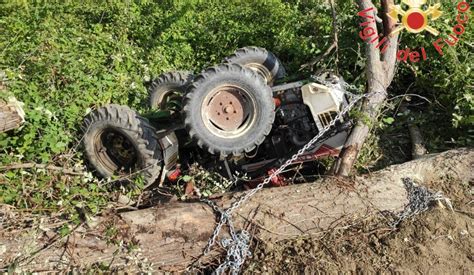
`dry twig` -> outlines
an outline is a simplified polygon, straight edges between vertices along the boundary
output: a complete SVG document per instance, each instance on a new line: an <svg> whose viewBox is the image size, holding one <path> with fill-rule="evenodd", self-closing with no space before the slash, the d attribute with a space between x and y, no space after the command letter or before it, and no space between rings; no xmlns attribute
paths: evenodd
<svg viewBox="0 0 474 275"><path fill-rule="evenodd" d="M20 163L18 164L13 164L5 166L0 166L0 171L5 171L19 169L44 169L59 172L64 174L80 176L84 175L84 172L82 171L83 172L76 170L60 167L48 164L28 163Z"/></svg>

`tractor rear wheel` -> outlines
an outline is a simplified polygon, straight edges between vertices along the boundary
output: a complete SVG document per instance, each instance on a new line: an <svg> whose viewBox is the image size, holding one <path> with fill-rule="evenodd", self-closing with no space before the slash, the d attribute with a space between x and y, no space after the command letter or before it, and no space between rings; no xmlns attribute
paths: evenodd
<svg viewBox="0 0 474 275"><path fill-rule="evenodd" d="M253 71L238 64L222 64L210 68L198 75L190 85L184 101L185 125L191 137L195 139L201 148L205 148L211 153L223 156L232 155L237 156L250 151L263 142L271 130L275 115L274 110L274 103L270 87Z"/></svg>

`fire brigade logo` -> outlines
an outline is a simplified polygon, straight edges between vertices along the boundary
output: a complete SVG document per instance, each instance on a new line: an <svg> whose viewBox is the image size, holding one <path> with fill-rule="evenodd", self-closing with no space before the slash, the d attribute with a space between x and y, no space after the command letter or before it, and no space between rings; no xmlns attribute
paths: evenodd
<svg viewBox="0 0 474 275"><path fill-rule="evenodd" d="M469 23L470 2L474 0L460 0L456 5L457 14L451 32L444 36L439 36L440 32L428 24L432 21L439 19L444 14L440 10L441 4L438 3L433 5L427 4L427 0L401 0L401 5L392 5L387 12L388 17L399 23L391 33L384 36L378 32L376 21L377 12L374 6L361 10L357 15L363 20L358 25L363 28L359 33L359 37L368 44L372 44L375 49L379 49L381 54L385 53L389 47L392 40L388 38L406 29L409 33L419 33L426 31L438 37L432 43L433 47L440 56L444 55L443 48L456 46L466 31ZM407 48L403 49L399 49L396 56L399 61L410 62L417 62L428 59L428 51L423 47L413 49Z"/></svg>
<svg viewBox="0 0 474 275"><path fill-rule="evenodd" d="M426 0L402 0L402 3L406 4L409 8L408 10L404 10L401 5L393 5L390 9L388 16L394 20L398 22L401 16L401 24L395 28L391 34L397 33L405 29L409 32L414 33L418 33L422 32L426 30L435 36L439 36L440 32L428 24L430 20L434 21L441 17L444 12L440 11L441 4L438 3L425 9L422 8L426 4Z"/></svg>

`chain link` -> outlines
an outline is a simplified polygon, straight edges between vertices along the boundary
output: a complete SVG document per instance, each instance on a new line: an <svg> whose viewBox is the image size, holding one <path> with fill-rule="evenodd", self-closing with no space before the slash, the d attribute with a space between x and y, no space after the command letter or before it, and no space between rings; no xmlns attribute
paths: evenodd
<svg viewBox="0 0 474 275"><path fill-rule="evenodd" d="M352 98L353 98L357 95L349 91L357 91L359 90L355 85L345 82L342 77L337 77L332 81L328 81L327 78L327 74L323 74L316 76L312 76L312 79L333 89L336 89L342 91L347 95L348 95Z"/></svg>
<svg viewBox="0 0 474 275"><path fill-rule="evenodd" d="M254 195L289 166L294 162L317 142L349 112L355 105L361 99L369 96L369 94L355 95L345 89L358 90L355 87L348 84L339 78L336 83L324 79L320 77L315 77L314 79L331 88L340 90L350 97L349 103L343 107L340 113L315 136L296 153L262 182L242 196L228 208L225 210L220 209L214 202L207 199L201 199L201 201L211 206L214 211L220 215L219 220L205 248L202 256L208 255L216 241L222 228L226 223L229 229L230 238L226 238L221 241L222 247L226 249L227 253L225 261L215 270L214 274L223 274L228 267L232 274L238 274L244 262L246 257L252 255L249 251L250 234L246 230L242 230L236 233L231 217L232 213L250 198Z"/></svg>
<svg viewBox="0 0 474 275"><path fill-rule="evenodd" d="M443 196L441 192L431 192L428 188L421 186L416 185L412 178L404 178L403 181L408 194L408 203L405 207L403 211L397 214L395 221L391 223L391 227L396 228L401 222L421 213L427 211L432 202L439 201L444 201L452 211L453 209L452 205L449 199Z"/></svg>

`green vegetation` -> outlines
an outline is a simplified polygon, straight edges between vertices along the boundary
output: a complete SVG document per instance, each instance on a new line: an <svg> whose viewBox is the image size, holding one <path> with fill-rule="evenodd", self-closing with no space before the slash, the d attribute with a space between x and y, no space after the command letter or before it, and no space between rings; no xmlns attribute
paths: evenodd
<svg viewBox="0 0 474 275"><path fill-rule="evenodd" d="M79 126L84 116L93 108L109 103L127 104L140 112L146 112L147 85L152 78L160 73L175 69L199 71L208 66L219 62L238 47L253 45L264 47L274 52L295 77L309 75L309 71L298 72L299 67L324 52L332 42L332 23L330 8L319 0L263 1L158 1L107 1L99 4L94 1L23 1L3 3L0 9L0 82L6 87L1 96L12 94L25 103L27 122L19 129L13 132L0 134L0 166L24 162L44 163L69 168L84 166L80 146L81 135ZM433 37L404 34L401 48L424 45L429 50L430 60L412 65L400 64L397 77L390 91L391 98L406 92L419 94L429 99L431 104L412 96L414 116L426 137L428 149L432 152L455 146L473 145L468 129L473 125L472 66L472 20L458 45L447 50L445 57L437 57L429 44ZM141 185L121 186L96 179L91 173L79 177L38 169L10 170L0 176L0 201L29 211L65 214L65 218L78 222L83 213L96 214L120 193L132 196L139 194ZM337 70L350 82L362 87L364 83L364 47L358 35L357 8L352 2L340 0L338 4L338 23L340 30L339 59L333 53L314 67ZM401 97L390 101L380 125L374 128L374 134L359 162L359 169L369 169L382 156L389 157L384 164L407 160L407 153L397 158L389 158L401 151L408 152L408 139L385 139L396 133L406 132L402 117L395 114ZM436 26L448 33L454 24L453 11L447 13L446 20L437 22Z"/></svg>

